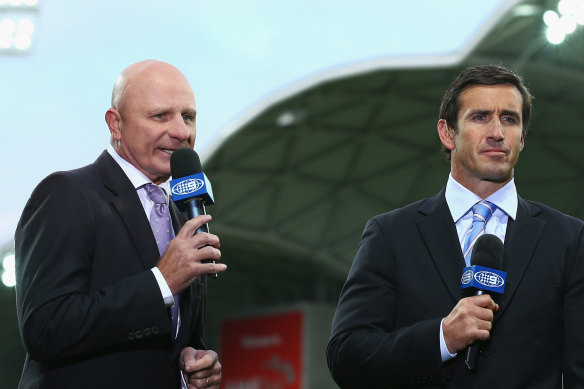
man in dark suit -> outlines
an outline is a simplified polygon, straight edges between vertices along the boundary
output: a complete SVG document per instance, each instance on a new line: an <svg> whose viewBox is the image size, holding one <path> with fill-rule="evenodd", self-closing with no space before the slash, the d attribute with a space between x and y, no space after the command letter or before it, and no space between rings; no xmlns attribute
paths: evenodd
<svg viewBox="0 0 584 389"><path fill-rule="evenodd" d="M433 197L372 218L366 225L360 246L341 294L332 325L332 333L327 350L327 360L333 377L342 388L446 387L453 388L562 388L584 388L584 259L583 222L547 207L518 197L514 182L514 167L523 148L531 109L531 96L519 76L500 66L485 65L465 69L453 82L443 98L438 125L438 135L451 161L451 172L445 189ZM472 206L485 199L494 211L486 224L485 233L493 234L504 240L504 263L508 277L504 294L494 298L488 295L465 297L459 288L462 270L465 265L463 246L473 223ZM465 348L475 343L481 348L475 372L468 369L463 358Z"/></svg>
<svg viewBox="0 0 584 389"><path fill-rule="evenodd" d="M20 388L181 388L218 387L221 379L221 366L214 351L206 349L202 336L206 291L206 275L225 271L225 264L201 262L220 259L219 237L205 232L193 235L197 228L211 220L205 215L186 221L167 195L163 196L172 220L168 225L169 242L162 250L157 246L149 216L154 204L146 190L148 186L168 192L171 153L176 149L194 146L196 109L194 96L188 81L178 69L161 61L147 60L132 65L123 71L114 85L111 108L105 114L111 137L111 146L92 164L76 170L54 173L40 183L27 203L16 231L17 308L22 339L27 352ZM173 322L170 313L174 308L180 315Z"/></svg>

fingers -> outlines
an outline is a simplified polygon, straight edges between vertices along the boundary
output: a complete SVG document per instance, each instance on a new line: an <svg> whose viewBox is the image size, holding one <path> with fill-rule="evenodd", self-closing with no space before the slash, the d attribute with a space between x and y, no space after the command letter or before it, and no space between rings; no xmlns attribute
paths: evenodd
<svg viewBox="0 0 584 389"><path fill-rule="evenodd" d="M494 316L494 312L498 309L498 305L493 301L491 297L487 295L481 296L475 296L467 299L461 304L459 309L465 314L469 315L470 317L474 317L482 321L492 322Z"/></svg>
<svg viewBox="0 0 584 389"><path fill-rule="evenodd" d="M498 306L488 294L461 299L448 316L442 321L442 328L444 337L448 350L452 353L459 351L477 340L488 340L490 337L490 333L494 316L494 312L498 310Z"/></svg>
<svg viewBox="0 0 584 389"><path fill-rule="evenodd" d="M185 239L192 237L197 229L205 224L210 222L212 218L211 215L201 215L187 221L176 236Z"/></svg>
<svg viewBox="0 0 584 389"><path fill-rule="evenodd" d="M221 259L220 244L219 238L216 235L204 232L194 234L199 227L211 220L211 215L202 215L188 221L181 229L170 243L162 258L158 261L157 266L165 279L173 295L178 294L194 281L199 276L205 274L215 274L223 272L228 268L225 264L215 263Z"/></svg>
<svg viewBox="0 0 584 389"><path fill-rule="evenodd" d="M217 353L211 350L195 350L191 348L185 348L181 353L179 362L190 388L210 388L219 387L222 376L222 367L218 360Z"/></svg>
<svg viewBox="0 0 584 389"><path fill-rule="evenodd" d="M496 312L499 308L498 304L493 300L491 296L487 294L482 294L484 295L474 296L467 298L470 303L471 301L476 305L483 308L486 308L492 311L492 312Z"/></svg>
<svg viewBox="0 0 584 389"><path fill-rule="evenodd" d="M196 374L203 370L212 368L218 361L217 353L211 350L199 350L194 354L194 358L190 358L187 360L185 360L185 371L188 373L197 375ZM196 378L205 378L209 375L205 374L199 374Z"/></svg>
<svg viewBox="0 0 584 389"><path fill-rule="evenodd" d="M192 248L199 249L203 249L206 245L216 249L215 252L219 252L219 247L220 243L219 239L216 235L208 233L201 232L192 237L188 239Z"/></svg>
<svg viewBox="0 0 584 389"><path fill-rule="evenodd" d="M190 377L187 382L188 382L189 388L218 388L220 384L221 380L221 372L214 374L204 378L198 378Z"/></svg>
<svg viewBox="0 0 584 389"><path fill-rule="evenodd" d="M190 347L185 347L181 352L179 359L179 365L181 369L181 370L186 371L186 364L196 359L196 352L197 352L194 348Z"/></svg>

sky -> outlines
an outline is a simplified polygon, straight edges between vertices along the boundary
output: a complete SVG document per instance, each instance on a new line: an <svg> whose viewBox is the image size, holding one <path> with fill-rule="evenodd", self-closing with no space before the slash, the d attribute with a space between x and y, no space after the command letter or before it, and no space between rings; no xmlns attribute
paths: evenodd
<svg viewBox="0 0 584 389"><path fill-rule="evenodd" d="M0 154L0 163L7 186L0 193L0 249L11 241L22 210L34 187L51 172L76 168L92 163L107 146L110 136L103 116L110 106L111 90L116 77L126 66L143 59L154 58L171 63L180 69L191 82L197 101L197 135L195 150L202 155L218 137L256 107L282 91L321 75L349 67L387 59L445 56L459 52L470 42L501 7L518 0L366 0L362 1L330 0L247 0L202 1L198 0L39 0L32 48L25 54L0 54L0 130L3 148ZM0 8L0 16L7 10Z"/></svg>

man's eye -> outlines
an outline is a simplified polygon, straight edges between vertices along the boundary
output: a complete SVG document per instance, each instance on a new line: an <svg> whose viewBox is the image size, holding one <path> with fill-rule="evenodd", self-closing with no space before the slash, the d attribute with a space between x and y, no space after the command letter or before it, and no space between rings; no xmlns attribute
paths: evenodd
<svg viewBox="0 0 584 389"><path fill-rule="evenodd" d="M475 120L481 120L481 121L486 119L486 116L484 115L475 115Z"/></svg>
<svg viewBox="0 0 584 389"><path fill-rule="evenodd" d="M187 114L183 114L182 116L184 121L187 122L192 122L194 121L194 117L191 115Z"/></svg>

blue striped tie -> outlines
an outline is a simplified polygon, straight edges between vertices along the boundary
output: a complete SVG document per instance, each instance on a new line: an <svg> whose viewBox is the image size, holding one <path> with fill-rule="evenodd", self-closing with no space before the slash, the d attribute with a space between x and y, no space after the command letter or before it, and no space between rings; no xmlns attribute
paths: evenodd
<svg viewBox="0 0 584 389"><path fill-rule="evenodd" d="M468 231L463 248L463 253L467 267L470 266L470 260L474 244L479 237L484 234L486 224L494 212L498 208L493 204L484 200L477 203L472 207L473 213L473 222L470 230Z"/></svg>

